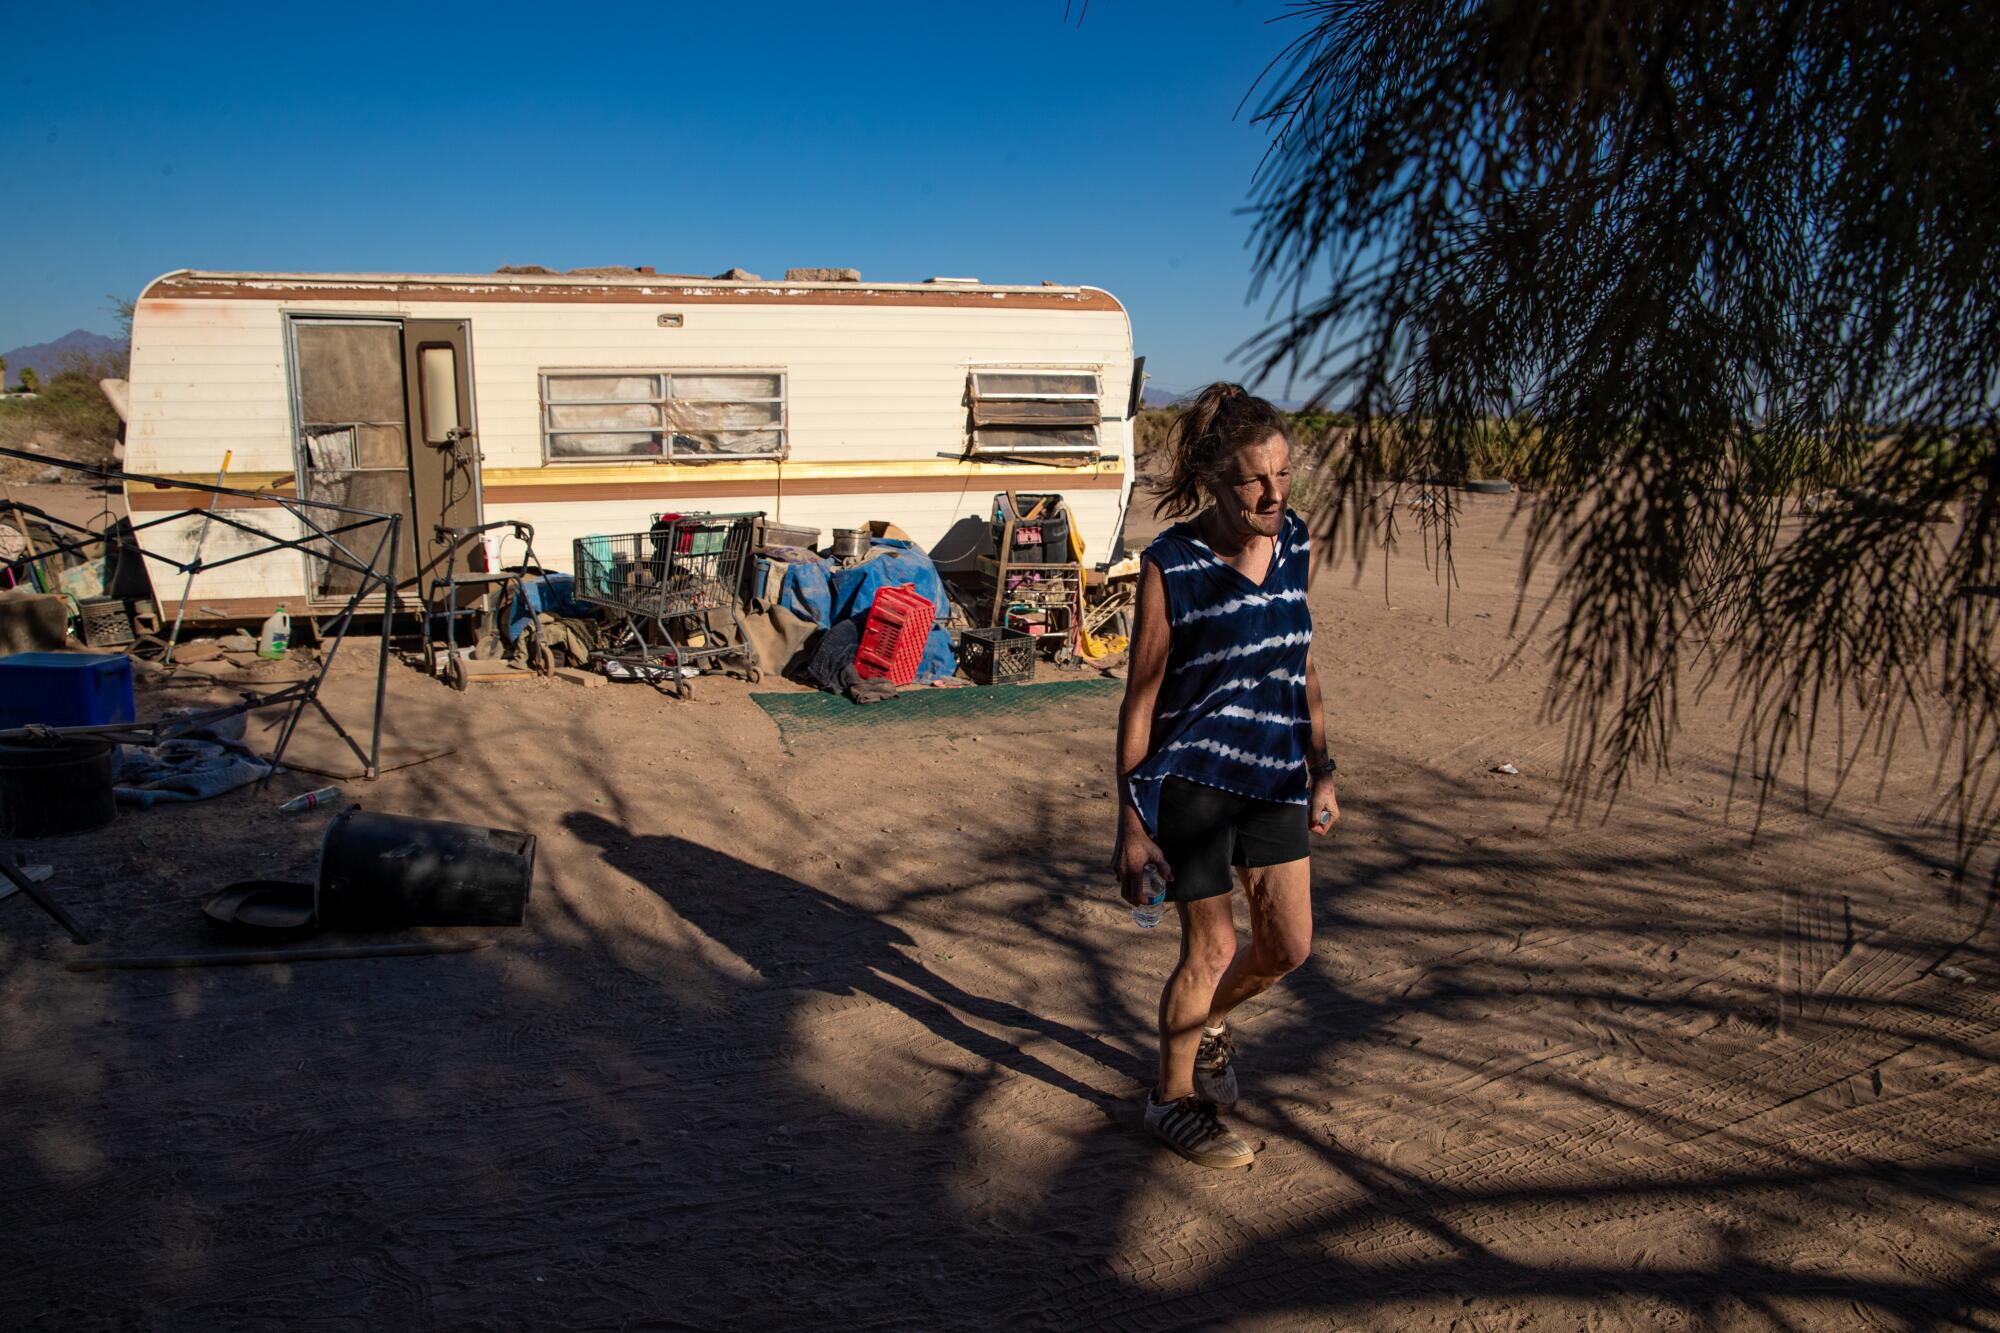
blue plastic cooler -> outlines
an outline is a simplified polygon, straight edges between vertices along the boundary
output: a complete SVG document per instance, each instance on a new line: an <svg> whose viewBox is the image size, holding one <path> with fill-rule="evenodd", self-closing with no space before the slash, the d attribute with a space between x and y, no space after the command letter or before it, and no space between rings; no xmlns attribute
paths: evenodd
<svg viewBox="0 0 2000 1333"><path fill-rule="evenodd" d="M29 652L0 657L0 730L36 724L60 727L105 725L133 721L136 713L131 659L127 655L56 652Z"/></svg>

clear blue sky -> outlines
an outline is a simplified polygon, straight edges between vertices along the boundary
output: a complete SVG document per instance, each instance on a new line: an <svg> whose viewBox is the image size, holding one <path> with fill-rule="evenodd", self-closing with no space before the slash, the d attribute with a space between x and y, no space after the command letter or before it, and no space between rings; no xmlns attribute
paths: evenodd
<svg viewBox="0 0 2000 1333"><path fill-rule="evenodd" d="M986 3L538 5L170 6L71 1L11 11L0 78L0 127L12 200L0 221L0 348L48 340L77 327L112 332L106 293L128 296L169 268L484 271L504 263L653 265L663 271L715 273L735 264L772 278L794 265L851 265L875 281L969 274L990 281L1084 281L1124 299L1155 383L1181 389L1241 367L1229 354L1264 322L1264 306L1250 304L1245 201L1266 140L1238 103L1297 27L1276 0L1092 0L1082 22L1058 0Z"/></svg>

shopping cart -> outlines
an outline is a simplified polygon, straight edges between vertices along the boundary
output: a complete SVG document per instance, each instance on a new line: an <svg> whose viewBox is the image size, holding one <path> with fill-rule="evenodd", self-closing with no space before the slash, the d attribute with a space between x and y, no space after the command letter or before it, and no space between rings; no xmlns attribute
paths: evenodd
<svg viewBox="0 0 2000 1333"><path fill-rule="evenodd" d="M631 675L657 682L671 681L680 698L693 697L692 675L702 663L734 660L737 671L753 684L762 681L760 663L746 639L738 611L758 513L668 515L644 533L587 536L574 540L575 598L613 611L621 620L593 659L602 662L608 675Z"/></svg>

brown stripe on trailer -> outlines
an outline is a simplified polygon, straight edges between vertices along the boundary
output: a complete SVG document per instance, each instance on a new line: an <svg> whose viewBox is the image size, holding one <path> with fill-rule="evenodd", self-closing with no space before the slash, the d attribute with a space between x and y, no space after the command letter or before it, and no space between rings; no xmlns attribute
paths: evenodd
<svg viewBox="0 0 2000 1333"><path fill-rule="evenodd" d="M1123 306L1108 292L1093 288L932 287L925 285L875 285L751 284L646 282L561 284L510 282L502 275L367 279L333 274L324 283L296 275L175 274L154 281L139 298L148 305L169 306L173 301L219 299L293 301L521 303L802 305L1051 309L1123 312Z"/></svg>
<svg viewBox="0 0 2000 1333"><path fill-rule="evenodd" d="M258 496L238 495L212 495L206 492L188 491L157 487L144 488L128 487L126 499L129 511L151 513L207 509L212 501L218 509L257 509L278 507L280 500L274 492L269 500Z"/></svg>

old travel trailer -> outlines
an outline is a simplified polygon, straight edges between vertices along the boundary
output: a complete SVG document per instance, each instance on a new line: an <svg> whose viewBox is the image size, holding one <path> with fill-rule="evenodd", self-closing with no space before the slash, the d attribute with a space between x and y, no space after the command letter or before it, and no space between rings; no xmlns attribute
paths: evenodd
<svg viewBox="0 0 2000 1333"><path fill-rule="evenodd" d="M960 278L898 283L693 278L623 271L438 275L171 272L149 284L135 304L125 468L176 482L213 483L227 453L227 485L405 515L402 572L436 559L435 528L514 518L531 524L545 565L567 569L575 537L644 530L660 512L763 510L775 522L832 530L882 518L899 526L949 568L985 552L992 495L1003 490L1063 493L1095 563L1110 557L1129 497L1137 375L1129 317L1113 295L1090 286L996 286ZM185 594L189 619L258 618L282 603L300 615L341 605L352 576L300 550L280 550L198 574ZM134 521L207 504L202 493L152 481L127 486ZM231 516L285 537L304 536L286 509L230 497ZM191 517L149 532L149 545L186 559L201 524ZM157 560L149 568L165 616L178 611L186 580ZM218 524L202 540L207 562L255 538Z"/></svg>

